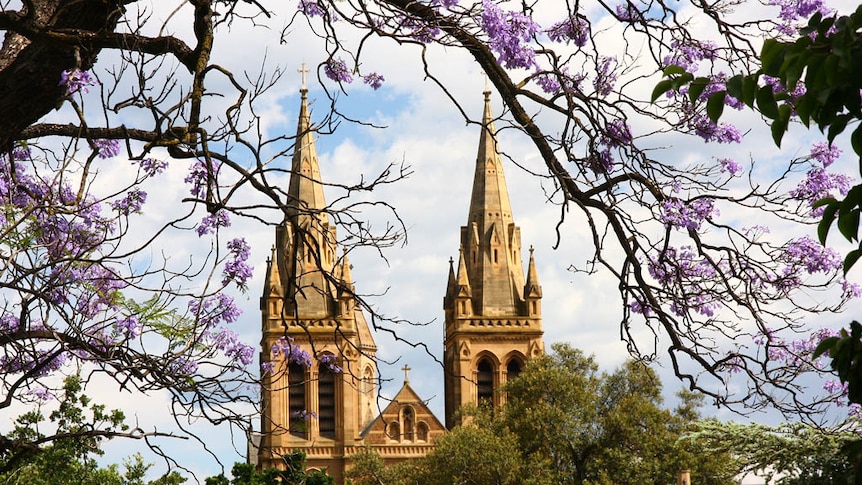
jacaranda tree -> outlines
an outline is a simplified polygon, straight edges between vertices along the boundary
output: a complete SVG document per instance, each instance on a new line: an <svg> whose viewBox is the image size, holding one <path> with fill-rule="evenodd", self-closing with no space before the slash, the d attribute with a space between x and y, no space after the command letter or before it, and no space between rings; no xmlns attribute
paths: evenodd
<svg viewBox="0 0 862 485"><path fill-rule="evenodd" d="M330 113L319 118L319 129L333 128L339 120L339 92L349 92L355 78L376 89L385 85L385 72L370 71L376 50L364 47L374 39L421 58L427 79L459 108L461 102L444 79L446 53L471 55L506 107L497 127L523 131L543 163L549 201L560 206L559 238L566 237L567 223L587 228L593 247L588 262L574 269L613 275L621 304L620 334L633 356L649 359L663 353L678 376L719 403L811 413L845 392L840 386L809 395L797 376L819 368L809 357L814 345L808 317L840 308L862 290L841 276L842 256L808 236L783 237L769 233L768 225L815 224L821 208L811 204L827 196L842 197L853 183L847 175L828 171L840 150L825 141L767 171L757 170L746 154L746 128L710 118L710 95L725 88L727 72L756 72L759 46L764 38L794 38L810 16L837 13L821 1L797 2L782 0L669 3L659 0L609 2L405 0L300 0L298 4L255 1L187 0L168 5L137 0L0 0L0 28L6 33L0 54L0 282L2 301L0 320L0 408L47 398L59 387L57 376L79 365L112 379L123 392L169 392L178 427L199 418L246 427L258 400L249 387L259 382L252 342L241 342L231 326L239 316L232 296L245 290L251 274L248 242L229 228L240 217L268 224L281 224L288 204L283 160L293 152L292 136L268 133L264 113L268 93L282 85L283 68L264 64L258 73L240 72L215 60L238 27L275 31L274 41L289 45L300 22L316 34L327 55L315 60L318 77L332 100ZM329 210L348 249L357 245L391 246L403 235L392 201L352 197L405 175L397 167L357 183L333 187L341 193ZM652 101L653 88L670 67L708 79L695 97L675 90ZM739 156L678 160L665 147L674 140L703 143L704 153L717 144L739 145ZM166 177L183 177L188 191L180 195L158 193ZM384 211L393 224L369 226L361 209ZM0 453L26 453L32 443L0 440ZM205 242L206 252L182 253L189 241Z"/></svg>

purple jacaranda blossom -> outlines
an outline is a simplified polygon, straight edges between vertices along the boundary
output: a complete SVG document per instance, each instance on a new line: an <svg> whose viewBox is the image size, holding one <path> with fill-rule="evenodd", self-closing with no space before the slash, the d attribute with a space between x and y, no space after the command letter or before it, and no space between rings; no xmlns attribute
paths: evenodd
<svg viewBox="0 0 862 485"><path fill-rule="evenodd" d="M839 270L844 265L841 257L835 250L826 247L807 236L791 240L784 246L776 259L786 264L784 271L785 276L797 276L803 271L808 274L821 273L828 273Z"/></svg>
<svg viewBox="0 0 862 485"><path fill-rule="evenodd" d="M13 315L6 313L2 314L4 315L0 315L0 335L15 332L21 329L21 326L19 318Z"/></svg>
<svg viewBox="0 0 862 485"><path fill-rule="evenodd" d="M166 170L168 166L168 162L152 158L143 158L139 163L141 170L149 177L162 173ZM135 164L135 161L131 162Z"/></svg>
<svg viewBox="0 0 862 485"><path fill-rule="evenodd" d="M325 12L324 10L316 0L300 0L297 7L299 11L300 11L309 17L323 17Z"/></svg>
<svg viewBox="0 0 862 485"><path fill-rule="evenodd" d="M622 4L616 5L615 9L618 19L622 21L629 22L634 22L643 20L643 13L635 7L628 2Z"/></svg>
<svg viewBox="0 0 862 485"><path fill-rule="evenodd" d="M820 200L827 197L834 197L838 194L845 196L852 185L852 178L844 174L828 173L824 168L813 168L807 172L806 178L797 185L798 186L788 193L794 199L807 202L811 205ZM824 207L811 208L810 216L817 217L823 214Z"/></svg>
<svg viewBox="0 0 862 485"><path fill-rule="evenodd" d="M629 307L632 312L641 314L648 317L652 314L652 310L650 306L643 304L640 300L635 299L629 303Z"/></svg>
<svg viewBox="0 0 862 485"><path fill-rule="evenodd" d="M45 387L40 386L28 390L25 394L33 397L37 400L41 402L47 402L56 399L54 395L49 389Z"/></svg>
<svg viewBox="0 0 862 485"><path fill-rule="evenodd" d="M344 371L337 363L337 358L335 355L328 353L322 353L318 358L319 363L327 368L331 371L335 373L340 373Z"/></svg>
<svg viewBox="0 0 862 485"><path fill-rule="evenodd" d="M743 171L742 167L739 163L732 159L726 158L717 159L721 167L721 172L728 172L731 176L735 176L739 175Z"/></svg>
<svg viewBox="0 0 862 485"><path fill-rule="evenodd" d="M670 198L663 201L661 208L661 212L659 216L660 221L671 227L692 230L699 230L702 224L705 220L709 220L719 215L718 209L714 207L714 201L710 198L698 198L687 202L677 198Z"/></svg>
<svg viewBox="0 0 862 485"><path fill-rule="evenodd" d="M597 94L603 97L609 95L614 89L617 79L618 74L616 73L617 61L615 57L610 57L600 56L597 63L596 76L593 81L593 86Z"/></svg>
<svg viewBox="0 0 862 485"><path fill-rule="evenodd" d="M134 187L121 199L111 202L111 208L123 215L127 216L132 213L140 213L143 205L146 201L147 193L136 187Z"/></svg>
<svg viewBox="0 0 862 485"><path fill-rule="evenodd" d="M370 73L370 74L363 76L363 82L368 85L373 89L376 90L380 88L385 80L384 77L376 73Z"/></svg>
<svg viewBox="0 0 862 485"><path fill-rule="evenodd" d="M298 411L294 411L291 413L291 417L305 420L312 419L318 419L318 414L313 411L310 412L306 410L300 410Z"/></svg>
<svg viewBox="0 0 862 485"><path fill-rule="evenodd" d="M324 72L326 76L334 81L346 83L351 83L353 80L352 76L344 60L340 59L329 59L324 66Z"/></svg>
<svg viewBox="0 0 862 485"><path fill-rule="evenodd" d="M207 196L207 187L212 183L214 183L220 169L220 163L214 160L210 162L199 160L194 163L190 168L189 174L184 178L184 182L190 185L190 193L195 197L203 199ZM210 174L209 166L212 169Z"/></svg>
<svg viewBox="0 0 862 485"><path fill-rule="evenodd" d="M186 357L181 356L175 358L167 363L167 371L172 374L183 376L193 375L198 370L198 363Z"/></svg>
<svg viewBox="0 0 862 485"><path fill-rule="evenodd" d="M585 79L586 75L582 73L571 75L565 65L558 73L550 72L541 72L535 75L534 79L539 86L548 94L558 94L562 91L570 93L581 92L581 82Z"/></svg>
<svg viewBox="0 0 862 485"><path fill-rule="evenodd" d="M200 237L201 236L214 233L219 227L229 227L231 224L229 213L224 209L220 209L213 213L206 215L196 227L196 231Z"/></svg>
<svg viewBox="0 0 862 485"><path fill-rule="evenodd" d="M715 44L709 41L705 42L694 43L674 40L670 46L674 49L673 54L666 56L663 60L663 67L674 65L681 67L688 72L695 73L699 66L699 62L703 60L715 60L717 53L717 48Z"/></svg>
<svg viewBox="0 0 862 485"><path fill-rule="evenodd" d="M700 255L692 247L686 246L678 249L670 247L665 250L658 256L649 258L648 268L650 275L661 285L679 297L670 304L670 310L679 316L686 315L692 311L708 316L712 316L721 303L709 290L711 282L718 272L712 262Z"/></svg>
<svg viewBox="0 0 862 485"><path fill-rule="evenodd" d="M586 19L577 16L573 16L555 24L546 31L551 40L557 42L563 42L567 43L571 41L577 46L582 47L586 44L589 38L590 30L590 26Z"/></svg>
<svg viewBox="0 0 862 485"><path fill-rule="evenodd" d="M115 327L120 334L128 338L134 339L140 335L142 328L138 316L134 315L130 315L117 319L115 323Z"/></svg>
<svg viewBox="0 0 862 485"><path fill-rule="evenodd" d="M768 0L766 4L780 7L779 18L782 22L777 26L780 32L787 35L796 35L797 31L794 27L795 23L804 21L811 17L816 11L825 16L830 16L833 12L831 9L827 8L822 0Z"/></svg>
<svg viewBox="0 0 862 485"><path fill-rule="evenodd" d="M0 356L0 372L18 374L16 373L33 372L31 377L42 377L50 374L60 369L68 361L68 355L64 352L49 351L44 349L39 349L34 352L19 353L15 353L7 351L4 355Z"/></svg>
<svg viewBox="0 0 862 485"><path fill-rule="evenodd" d="M276 362L272 361L261 362L261 369L264 374L275 374Z"/></svg>
<svg viewBox="0 0 862 485"><path fill-rule="evenodd" d="M847 298L862 298L862 285L856 283L850 282L845 279L841 280L844 296Z"/></svg>
<svg viewBox="0 0 862 485"><path fill-rule="evenodd" d="M240 316L242 312L236 305L232 297L223 293L201 299L194 299L189 302L189 311L196 320L202 325L204 329L212 329L222 323L228 324L236 322Z"/></svg>
<svg viewBox="0 0 862 485"><path fill-rule="evenodd" d="M116 157L120 152L120 145L118 140L108 139L97 139L93 140L93 144L96 148L98 152L98 158L105 159Z"/></svg>
<svg viewBox="0 0 862 485"><path fill-rule="evenodd" d="M312 356L305 350L295 343L293 337L281 337L271 346L271 354L273 359L282 356L289 362L294 362L306 368L312 367L313 361Z"/></svg>
<svg viewBox="0 0 862 485"><path fill-rule="evenodd" d="M62 72L60 81L58 85L66 87L66 95L68 96L77 92L88 93L88 87L97 85L98 83L88 71L82 71L78 69L71 69Z"/></svg>
<svg viewBox="0 0 862 485"><path fill-rule="evenodd" d="M841 156L842 150L836 146L830 144L826 142L818 142L813 144L813 145L809 156L821 163L823 168L827 168Z"/></svg>
<svg viewBox="0 0 862 485"><path fill-rule="evenodd" d="M240 341L238 334L226 328L220 328L219 331L212 336L213 344L217 349L221 351L234 362L240 362L244 367L252 363L255 352L255 348Z"/></svg>
<svg viewBox="0 0 862 485"><path fill-rule="evenodd" d="M692 116L688 121L690 128L706 142L731 143L740 143L742 139L742 135L735 126L724 122L718 124L709 119L705 114L698 113Z"/></svg>
<svg viewBox="0 0 862 485"><path fill-rule="evenodd" d="M632 141L632 136L630 127L624 120L616 119L606 125L604 135L602 138L602 143L610 147L618 147L622 145L629 145Z"/></svg>
<svg viewBox="0 0 862 485"><path fill-rule="evenodd" d="M706 76L709 80L706 86L697 99L705 103L713 94L723 91L726 91L727 74L722 71L717 74ZM730 95L726 95L724 101L725 105L741 111L746 105L740 100Z"/></svg>
<svg viewBox="0 0 862 485"><path fill-rule="evenodd" d="M481 26L488 35L488 45L498 56L497 62L508 68L526 68L531 69L536 67L535 52L528 44L540 30L539 25L534 22L532 18L520 12L503 11L493 0L483 0L483 9L481 19Z"/></svg>
<svg viewBox="0 0 862 485"><path fill-rule="evenodd" d="M222 284L226 286L233 280L241 290L247 289L247 282L253 275L253 269L247 263L250 253L250 248L244 238L235 238L227 243L227 247L230 252L229 258L224 266Z"/></svg>

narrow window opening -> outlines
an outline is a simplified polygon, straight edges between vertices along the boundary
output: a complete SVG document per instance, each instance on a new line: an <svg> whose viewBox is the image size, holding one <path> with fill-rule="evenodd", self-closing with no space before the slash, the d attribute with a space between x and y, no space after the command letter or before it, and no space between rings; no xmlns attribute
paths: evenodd
<svg viewBox="0 0 862 485"><path fill-rule="evenodd" d="M480 405L486 403L493 406L493 395L494 391L493 386L493 368L491 364L487 359L482 359L477 366L477 391L478 401Z"/></svg>
<svg viewBox="0 0 862 485"><path fill-rule="evenodd" d="M307 439L308 424L306 420L307 416L306 401L306 389L305 368L296 363L290 363L288 367L288 412L289 432L293 435L302 438Z"/></svg>
<svg viewBox="0 0 862 485"><path fill-rule="evenodd" d="M522 370L522 366L520 362L516 359L512 359L507 366L507 380L511 382L513 380L517 378L520 374Z"/></svg>
<svg viewBox="0 0 862 485"><path fill-rule="evenodd" d="M336 419L335 392L335 375L328 367L322 366L319 371L318 384L318 400L319 404L318 415L318 424L321 437L334 438L336 429L335 423Z"/></svg>

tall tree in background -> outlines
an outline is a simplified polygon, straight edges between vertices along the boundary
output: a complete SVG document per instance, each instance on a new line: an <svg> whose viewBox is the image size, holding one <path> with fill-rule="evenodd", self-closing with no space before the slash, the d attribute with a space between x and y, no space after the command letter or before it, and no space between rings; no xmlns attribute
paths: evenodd
<svg viewBox="0 0 862 485"><path fill-rule="evenodd" d="M252 345L240 341L232 325L239 318L231 293L244 290L251 273L248 242L228 228L232 217L281 224L289 201L280 184L293 137L268 134L262 112L271 91L281 86L282 68L264 65L259 73L240 72L213 59L236 27L272 29L291 47L291 31L302 21L318 34L328 54L318 61L317 76L331 97L333 111L322 118L321 127L334 127L341 118L336 95L356 78L378 90L387 74L373 71L376 42L422 59L426 77L461 108L445 77L446 53L465 52L482 68L507 109L497 125L522 130L541 159L550 201L561 206L560 238L566 223L587 227L593 246L589 262L574 269L613 275L620 305L620 332L633 356L648 359L665 352L675 373L690 387L701 389L719 403L814 414L845 391L836 387L811 398L797 376L819 368L810 360L809 316L839 308L862 291L841 277L842 257L809 238L769 235L768 224L816 223L814 200L844 194L852 184L847 175L828 172L837 150L822 144L766 173L740 158L674 159L665 148L673 139L718 144L744 143L743 128L710 119L709 95L725 88L723 71L754 72L761 37L791 36L814 12L833 13L822 3L717 1L670 4L660 0L578 3L432 0L299 1L298 5L228 0L189 0L168 6L133 0L0 0L0 29L6 32L0 54L0 250L2 256L0 334L0 408L34 402L76 364L88 366L126 392L170 392L178 429L197 418L246 428L257 398L247 389L258 382ZM367 244L382 248L399 241L403 228L389 203L351 197L404 176L405 170L386 168L378 178L341 186L331 213L348 248ZM651 99L652 87L669 66L680 66L709 80L699 93ZM167 210L147 210L148 191L158 190L160 177L183 177L189 190L172 200L159 200ZM183 239L205 240L208 251L179 258L169 257ZM36 443L0 441L6 453L27 452ZM370 226L365 219L381 209L392 224ZM128 161L128 170L116 178L104 174ZM139 222L145 215L157 221L142 235ZM398 330L376 317L374 324L396 334Z"/></svg>

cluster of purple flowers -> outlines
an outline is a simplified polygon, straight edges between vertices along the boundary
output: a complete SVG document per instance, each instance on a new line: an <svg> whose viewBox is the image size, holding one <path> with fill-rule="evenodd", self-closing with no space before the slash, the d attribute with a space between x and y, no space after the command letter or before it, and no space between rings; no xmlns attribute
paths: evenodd
<svg viewBox="0 0 862 485"><path fill-rule="evenodd" d="M222 285L228 285L231 281L235 282L241 290L247 289L247 282L253 275L253 268L246 263L250 255L250 247L244 238L235 238L227 243L227 247L230 253L229 259L224 265Z"/></svg>
<svg viewBox="0 0 862 485"><path fill-rule="evenodd" d="M301 410L299 411L295 411L291 413L291 417L306 420L310 419L308 418L317 419L319 414L313 411L310 412L306 410Z"/></svg>
<svg viewBox="0 0 862 485"><path fill-rule="evenodd" d="M246 366L252 363L255 352L255 348L240 341L239 337L235 332L223 327L217 332L212 335L213 346L221 351L234 362L239 362L243 365Z"/></svg>
<svg viewBox="0 0 862 485"><path fill-rule="evenodd" d="M182 376L188 376L194 374L198 368L198 363L186 357L181 356L170 360L167 364L167 369L169 373Z"/></svg>
<svg viewBox="0 0 862 485"><path fill-rule="evenodd" d="M223 293L220 293L214 296L201 299L194 299L190 301L188 307L190 312L198 322L202 324L205 329L212 329L222 322L227 324L234 323L241 316L241 311L236 305L233 298Z"/></svg>
<svg viewBox="0 0 862 485"><path fill-rule="evenodd" d="M311 355L305 350L295 343L292 337L282 337L272 345L271 351L271 355L273 359L283 355L288 362L294 362L304 367L308 368L313 365L313 360Z"/></svg>
<svg viewBox="0 0 862 485"><path fill-rule="evenodd" d="M768 0L766 4L780 7L779 18L783 21L778 26L779 31L787 35L796 35L796 29L792 26L798 21L802 21L806 20L818 11L825 16L831 15L833 11L825 6L823 0Z"/></svg>
<svg viewBox="0 0 862 485"><path fill-rule="evenodd" d="M573 93L581 91L581 84L586 77L585 73L577 73L573 75L569 73L567 67L563 66L558 73L543 72L536 75L534 79L539 86L548 94L557 94L562 91Z"/></svg>
<svg viewBox="0 0 862 485"><path fill-rule="evenodd" d="M596 77L593 80L593 86L597 94L603 97L609 95L614 88L617 80L618 75L616 71L617 67L617 59L614 57L599 56L597 63Z"/></svg>
<svg viewBox="0 0 862 485"><path fill-rule="evenodd" d="M323 17L325 13L324 9L320 5L316 0L300 0L297 7L302 13L309 17Z"/></svg>
<svg viewBox="0 0 862 485"><path fill-rule="evenodd" d="M724 122L718 123L713 122L706 114L700 113L696 113L688 121L689 128L691 129L706 142L731 143L740 143L742 139L742 135L735 126Z"/></svg>
<svg viewBox="0 0 862 485"><path fill-rule="evenodd" d="M632 136L630 127L624 120L616 119L606 125L603 137L602 138L602 143L610 147L617 147L630 144L632 141Z"/></svg>
<svg viewBox="0 0 862 485"><path fill-rule="evenodd" d="M319 363L327 367L331 371L335 373L339 373L343 372L343 368L338 365L336 356L330 353L322 353L318 358Z"/></svg>
<svg viewBox="0 0 862 485"><path fill-rule="evenodd" d="M783 248L777 259L787 264L784 270L784 275L796 275L803 270L808 274L821 273L827 273L839 270L843 264L842 258L835 250L826 247L806 235L788 242Z"/></svg>
<svg viewBox="0 0 862 485"><path fill-rule="evenodd" d="M670 307L671 311L680 316L685 315L692 310L707 316L712 316L720 304L716 296L709 291L710 282L717 274L716 269L710 261L700 255L691 247L686 246L679 249L673 248L667 248L658 258L651 258L648 264L649 273L658 283L676 296ZM633 302L629 304L632 310L639 310L643 313L649 310L641 304Z"/></svg>
<svg viewBox="0 0 862 485"><path fill-rule="evenodd" d="M489 46L498 56L498 62L506 68L536 68L535 51L528 44L540 30L539 25L534 22L532 18L520 12L504 11L492 0L483 0L483 10L481 18L483 30L489 35Z"/></svg>
<svg viewBox="0 0 862 485"><path fill-rule="evenodd" d="M120 290L128 286L124 280L112 271L104 266L96 263L62 264L54 267L48 277L49 284L48 297L54 304L74 304L77 312L86 318L92 318L106 309L117 309L117 301Z"/></svg>
<svg viewBox="0 0 862 485"><path fill-rule="evenodd" d="M216 232L221 227L229 227L231 224L229 213L223 209L219 209L214 213L208 214L202 218L201 222L197 225L196 230L199 236L202 236Z"/></svg>
<svg viewBox="0 0 862 485"><path fill-rule="evenodd" d="M843 196L847 194L852 184L852 179L848 176L844 174L828 173L824 168L816 167L808 171L805 179L799 183L797 187L789 192L789 195L796 200L805 201L812 205L819 200L828 197L833 197L837 193ZM814 217L818 217L823 214L824 207L811 208L810 215Z"/></svg>
<svg viewBox="0 0 862 485"><path fill-rule="evenodd" d="M37 349L39 350L19 353L14 353L7 350L5 354L0 357L0 372L7 373L18 373L33 372L32 377L43 377L56 371L62 367L68 359L68 355L64 352L49 351L44 349Z"/></svg>
<svg viewBox="0 0 862 485"><path fill-rule="evenodd" d="M731 176L735 176L739 175L743 171L742 167L739 163L732 159L726 158L717 159L721 167L721 172L728 172Z"/></svg>
<svg viewBox="0 0 862 485"><path fill-rule="evenodd" d="M664 57L663 62L664 67L675 65L681 67L686 71L691 73L696 72L699 66L699 62L703 60L713 60L716 58L717 48L715 44L711 42L688 43L678 40L674 40L671 45L674 50L672 54Z"/></svg>
<svg viewBox="0 0 862 485"><path fill-rule="evenodd" d="M662 202L659 220L670 227L681 228L692 230L699 230L702 224L705 220L709 220L719 215L718 209L714 207L714 200L707 197L686 201L676 198L669 198Z"/></svg>
<svg viewBox="0 0 862 485"><path fill-rule="evenodd" d="M146 201L147 193L137 187L133 187L124 197L110 203L111 209L116 211L125 216L127 216L132 213L140 213L143 205Z"/></svg>
<svg viewBox="0 0 862 485"><path fill-rule="evenodd" d="M352 76L344 60L340 59L333 59L328 60L324 66L324 72L326 76L336 82L351 83L353 80Z"/></svg>
<svg viewBox="0 0 862 485"><path fill-rule="evenodd" d="M189 174L184 178L184 182L190 185L190 192L192 196L202 199L206 197L208 187L211 179L215 180L220 169L220 165L216 160L211 162L212 173L211 175L206 161L200 160L191 165Z"/></svg>
<svg viewBox="0 0 862 485"><path fill-rule="evenodd" d="M726 91L727 74L722 71L717 74L707 76L709 80L707 85L697 99L705 103L713 94L723 91ZM746 106L741 100L729 95L725 96L724 104L738 110L741 110Z"/></svg>
<svg viewBox="0 0 862 485"><path fill-rule="evenodd" d="M97 85L98 83L88 71L82 71L78 69L62 71L59 84L57 85L66 87L66 95L68 96L77 92L88 93L88 87Z"/></svg>
<svg viewBox="0 0 862 485"><path fill-rule="evenodd" d="M152 158L144 158L138 163L141 169L148 177L152 177L163 172L168 168L168 162ZM134 160L132 163L135 164Z"/></svg>
<svg viewBox="0 0 862 485"><path fill-rule="evenodd" d="M619 4L615 7L617 18L622 21L629 22L634 22L643 20L643 13L633 5L627 1L625 3Z"/></svg>
<svg viewBox="0 0 862 485"><path fill-rule="evenodd" d="M557 42L574 42L576 46L583 47L589 39L590 29L589 23L584 19L578 16L574 16L554 24L551 28L546 31L551 40Z"/></svg>
<svg viewBox="0 0 862 485"><path fill-rule="evenodd" d="M127 338L132 339L136 338L141 334L142 326L137 315L130 315L116 319L115 328L119 334Z"/></svg>
<svg viewBox="0 0 862 485"><path fill-rule="evenodd" d="M120 144L118 140L110 139L97 139L93 140L93 144L96 148L98 157L102 159L106 159L116 157L120 152Z"/></svg>
<svg viewBox="0 0 862 485"><path fill-rule="evenodd" d="M368 85L373 89L376 90L380 88L385 80L381 75L372 72L370 74L363 76L363 82Z"/></svg>

